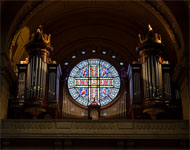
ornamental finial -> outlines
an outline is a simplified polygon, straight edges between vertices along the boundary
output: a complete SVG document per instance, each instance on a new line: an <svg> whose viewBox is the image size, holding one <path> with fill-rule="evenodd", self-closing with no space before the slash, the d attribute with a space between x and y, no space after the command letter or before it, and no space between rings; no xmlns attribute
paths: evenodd
<svg viewBox="0 0 190 150"><path fill-rule="evenodd" d="M152 31L152 28L150 24L148 25L149 31Z"/></svg>
<svg viewBox="0 0 190 150"><path fill-rule="evenodd" d="M36 32L43 32L43 30L42 25L38 25L40 26L38 27Z"/></svg>
<svg viewBox="0 0 190 150"><path fill-rule="evenodd" d="M156 43L161 43L161 35L157 33L154 33L152 28L150 24L148 26L148 33L147 33L145 38L141 38L144 37L140 35L142 34L138 34L139 38L139 40L140 44L149 43L153 43L151 42Z"/></svg>
<svg viewBox="0 0 190 150"><path fill-rule="evenodd" d="M53 50L53 47L52 47L50 42L51 34L48 35L43 33L43 29L42 25L39 25L37 29L36 28L36 32L32 33L31 38L29 42L26 46L26 49L30 51L33 50L31 51L35 51L37 49L45 49L49 51L50 52L54 51Z"/></svg>
<svg viewBox="0 0 190 150"><path fill-rule="evenodd" d="M50 46L50 40L51 34L48 35L43 33L43 29L42 25L38 25L40 26L36 29L36 32L32 34L31 39L30 43L31 42L38 42L46 44L49 44Z"/></svg>

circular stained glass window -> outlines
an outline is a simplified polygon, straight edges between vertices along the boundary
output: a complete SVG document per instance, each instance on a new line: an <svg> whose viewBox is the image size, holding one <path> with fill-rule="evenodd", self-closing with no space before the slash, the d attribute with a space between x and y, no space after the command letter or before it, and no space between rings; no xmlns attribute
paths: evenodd
<svg viewBox="0 0 190 150"><path fill-rule="evenodd" d="M83 105L86 106L90 105L93 101L102 106L106 105L109 103L118 95L120 87L120 78L118 73L116 69L109 63L105 61L98 59L89 59L81 62L74 67L70 73L68 80L68 88L70 93L74 100Z"/></svg>

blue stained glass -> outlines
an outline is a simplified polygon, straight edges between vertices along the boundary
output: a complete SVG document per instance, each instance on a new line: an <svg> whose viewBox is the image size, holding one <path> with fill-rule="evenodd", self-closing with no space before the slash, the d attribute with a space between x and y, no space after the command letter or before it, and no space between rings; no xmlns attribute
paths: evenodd
<svg viewBox="0 0 190 150"><path fill-rule="evenodd" d="M86 67L82 69L80 71L80 77L88 77L88 67Z"/></svg>
<svg viewBox="0 0 190 150"><path fill-rule="evenodd" d="M112 99L116 97L119 91L119 89L113 88L109 90L111 91L110 92L109 95Z"/></svg>
<svg viewBox="0 0 190 150"><path fill-rule="evenodd" d="M111 98L107 97L105 97L102 101L101 99L101 104L102 106L107 104L111 102L113 100Z"/></svg>
<svg viewBox="0 0 190 150"><path fill-rule="evenodd" d="M109 63L105 61L98 59L89 59L79 63L76 67L73 68L70 74L68 81L68 86L70 94L76 101L82 105L86 106L91 104L94 100L98 103L96 104L101 104L101 106L107 105L109 103L118 95L120 86L120 80L119 75L115 68Z"/></svg>
<svg viewBox="0 0 190 150"><path fill-rule="evenodd" d="M75 88L71 88L73 89L69 89L69 91L73 98L76 99L79 95L79 94Z"/></svg>
<svg viewBox="0 0 190 150"><path fill-rule="evenodd" d="M100 66L100 77L112 77L112 76L109 70L105 69L105 67L104 66ZM104 71L104 69L107 73L106 75Z"/></svg>
<svg viewBox="0 0 190 150"><path fill-rule="evenodd" d="M119 76L119 75L115 68L112 66L109 70L112 75L112 77L116 77Z"/></svg>
<svg viewBox="0 0 190 150"><path fill-rule="evenodd" d="M75 79L73 77L69 77L69 81L68 86L69 88L73 88L74 86Z"/></svg>
<svg viewBox="0 0 190 150"><path fill-rule="evenodd" d="M84 97L87 96L88 96L88 90L85 88L80 88L80 95Z"/></svg>
<svg viewBox="0 0 190 150"><path fill-rule="evenodd" d="M74 67L71 72L70 75L71 76L73 77L76 76L79 70L77 67Z"/></svg>
<svg viewBox="0 0 190 150"><path fill-rule="evenodd" d="M76 99L76 101L85 106L87 106L87 101L85 100L81 97L80 97Z"/></svg>
<svg viewBox="0 0 190 150"><path fill-rule="evenodd" d="M90 65L98 65L100 61L99 59L89 59L88 61Z"/></svg>
<svg viewBox="0 0 190 150"><path fill-rule="evenodd" d="M109 72L107 72L109 71L105 69L101 69L100 72L100 77L108 77Z"/></svg>
<svg viewBox="0 0 190 150"><path fill-rule="evenodd" d="M110 91L106 88L101 88L100 91L100 96L104 97L107 96L108 96L109 92Z"/></svg>
<svg viewBox="0 0 190 150"><path fill-rule="evenodd" d="M121 78L118 77L114 78L113 82L115 83L113 83L115 88L120 88L120 79Z"/></svg>
<svg viewBox="0 0 190 150"><path fill-rule="evenodd" d="M101 61L100 65L107 69L111 67L111 64L105 61Z"/></svg>
<svg viewBox="0 0 190 150"><path fill-rule="evenodd" d="M81 69L86 66L88 66L88 61L86 60L81 62L77 65L80 69Z"/></svg>

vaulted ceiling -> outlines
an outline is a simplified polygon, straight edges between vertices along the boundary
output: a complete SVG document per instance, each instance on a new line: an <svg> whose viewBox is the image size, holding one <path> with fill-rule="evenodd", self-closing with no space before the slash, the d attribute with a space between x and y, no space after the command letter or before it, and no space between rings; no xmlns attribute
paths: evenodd
<svg viewBox="0 0 190 150"><path fill-rule="evenodd" d="M51 58L64 66L64 62L68 61L72 67L81 60L91 57L102 58L115 64L116 68L119 68L119 62L123 61L126 66L133 61L138 60L138 53L135 51L139 41L138 36L139 33L146 34L148 24L151 24L154 32L161 34L163 43L165 47L165 59L168 59L174 67L181 61L186 53L184 53L188 46L188 21L184 21L188 18L188 2L173 2L135 1L50 1L40 2L42 1L12 2L2 2L2 35L3 39L2 43L4 44L3 50L7 52L13 64L17 63L27 55L24 49L24 45L28 42L30 34L36 31L36 28L40 25L42 25L45 33L51 34L51 43L55 50L51 54ZM85 55L80 54L82 50L87 50ZM102 50L107 50L107 55L102 54ZM97 49L96 53L91 52L92 49ZM116 55L116 59L112 59L112 55ZM70 58L74 55L76 55L75 59Z"/></svg>

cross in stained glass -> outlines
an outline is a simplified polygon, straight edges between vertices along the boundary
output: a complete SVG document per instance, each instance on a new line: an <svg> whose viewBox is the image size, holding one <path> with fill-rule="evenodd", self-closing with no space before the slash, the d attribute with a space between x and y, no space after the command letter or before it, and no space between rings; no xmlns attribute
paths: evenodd
<svg viewBox="0 0 190 150"><path fill-rule="evenodd" d="M95 100L98 104L105 105L112 101L116 96L118 94L120 86L120 79L118 74L115 68L105 61L104 61L97 59L89 59L80 63L75 67L73 69L70 74L70 76L68 82L69 91L71 95L75 100L81 104L86 106L89 105Z"/></svg>

